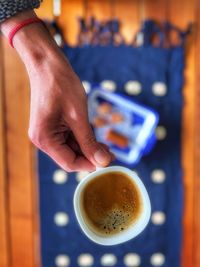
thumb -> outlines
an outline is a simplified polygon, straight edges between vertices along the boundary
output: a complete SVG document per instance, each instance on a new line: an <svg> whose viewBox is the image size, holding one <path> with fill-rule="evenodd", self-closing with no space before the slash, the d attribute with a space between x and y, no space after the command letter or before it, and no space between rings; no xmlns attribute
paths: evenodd
<svg viewBox="0 0 200 267"><path fill-rule="evenodd" d="M77 123L70 125L72 131L80 147L82 152L86 158L96 166L104 167L108 165L111 161L113 158L112 154L110 153L108 149L106 149L104 145L100 143L98 143L95 137L91 127L88 120L82 120L82 122L77 124Z"/></svg>

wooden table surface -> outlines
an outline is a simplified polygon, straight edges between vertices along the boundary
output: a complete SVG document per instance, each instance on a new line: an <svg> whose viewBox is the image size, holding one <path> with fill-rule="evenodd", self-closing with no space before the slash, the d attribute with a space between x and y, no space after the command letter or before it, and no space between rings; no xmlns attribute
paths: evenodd
<svg viewBox="0 0 200 267"><path fill-rule="evenodd" d="M29 89L28 79L24 68L14 49L9 47L6 40L0 37L0 212L0 267L40 267L39 229L38 218L37 176L35 162L36 154L28 139L27 134L29 114ZM187 27L188 22L193 22L195 26L193 34L188 39L186 47L186 65L185 72L184 101L182 132L182 161L184 173L184 181L185 195L183 224L184 228L182 252L182 267L200 267L200 256L198 252L200 248L200 166L200 126L199 122L200 114L199 110L200 100L199 86L200 74L200 0L194 0L87 0L73 0L75 1L65 0L62 4L62 12L58 20L64 31L65 37L71 45L75 44L78 27L76 17L94 15L100 19L107 19L114 15L123 22L122 31L127 41L130 41L133 35L137 30L142 19L151 18L161 21L169 20L181 28ZM37 13L43 18L53 18L52 0L45 0Z"/></svg>

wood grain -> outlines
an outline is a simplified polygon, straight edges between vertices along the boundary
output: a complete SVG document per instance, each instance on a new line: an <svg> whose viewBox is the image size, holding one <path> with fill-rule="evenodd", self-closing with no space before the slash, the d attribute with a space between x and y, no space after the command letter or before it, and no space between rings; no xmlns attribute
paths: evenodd
<svg viewBox="0 0 200 267"><path fill-rule="evenodd" d="M136 33L139 31L141 19L141 10L142 2L138 0L133 1L131 0L127 0L123 1L119 0L117 0L113 2L114 7L114 16L120 20L122 25L121 26L121 31L127 43L131 43L132 42L134 38Z"/></svg>
<svg viewBox="0 0 200 267"><path fill-rule="evenodd" d="M144 19L153 19L157 21L162 22L166 20L167 18L167 14L168 10L167 5L168 7L168 1L166 0L143 0L143 11L142 13L144 17L141 18Z"/></svg>
<svg viewBox="0 0 200 267"><path fill-rule="evenodd" d="M183 176L184 188L184 207L183 230L182 258L182 267L193 266L194 240L193 230L194 224L194 189L195 165L195 96L196 95L195 88L195 57L198 55L195 55L195 45L194 40L192 34L188 39L186 49L186 67L184 73L185 79L185 83L183 92L184 96L184 101L182 129L182 161L184 177ZM195 2L186 0L178 0L174 1L170 0L169 3L169 20L183 29L187 26L188 22L195 22Z"/></svg>
<svg viewBox="0 0 200 267"><path fill-rule="evenodd" d="M29 115L29 86L25 70L14 49L8 47L7 41L4 41L3 45L4 55L4 66L5 70L4 79L6 117L5 115L6 125L6 140L7 162L7 175L8 183L9 211L10 240L11 256L11 266L14 267L34 267L39 266L37 260L35 253L35 238L38 234L34 232L35 228L34 214L35 210L34 208L36 197L33 191L36 180L33 174L33 160L32 147L28 139L27 134Z"/></svg>
<svg viewBox="0 0 200 267"><path fill-rule="evenodd" d="M42 17L43 19L47 19L51 20L53 17L53 0L44 0L41 4L40 8L36 9L35 11L39 17Z"/></svg>
<svg viewBox="0 0 200 267"><path fill-rule="evenodd" d="M83 15L84 9L82 0L78 0L74 1L62 1L62 12L60 17L58 20L59 24L63 30L64 35L69 45L75 45L77 42L77 35L79 30L78 17L84 16Z"/></svg>
<svg viewBox="0 0 200 267"><path fill-rule="evenodd" d="M195 138L195 165L194 194L194 230L193 234L194 238L194 259L193 266L195 267L199 267L200 265L200 252L199 254L200 248L200 193L199 195L200 189L200 107L200 85L199 87L200 81L200 62L199 58L200 44L200 16L199 18L200 10L200 4L199 0L195 0L196 6L196 13L195 11L196 25L195 39L196 49L195 48L196 58L195 62L196 70L196 78L195 82L196 96L195 106L196 106L195 114L196 126L195 133L196 131Z"/></svg>
<svg viewBox="0 0 200 267"><path fill-rule="evenodd" d="M8 221L9 223L8 216L8 200L6 174L6 163L5 159L6 155L4 154L6 153L5 146L5 117L4 102L3 71L3 60L2 41L2 37L0 37L0 266L3 267L8 267L9 265L9 234L8 230L9 228Z"/></svg>
<svg viewBox="0 0 200 267"><path fill-rule="evenodd" d="M85 14L86 12L87 16L94 16L99 20L106 20L111 18L112 14L112 5L113 1L101 0L103 1L95 0L87 0L86 3L86 5L84 6L86 9Z"/></svg>

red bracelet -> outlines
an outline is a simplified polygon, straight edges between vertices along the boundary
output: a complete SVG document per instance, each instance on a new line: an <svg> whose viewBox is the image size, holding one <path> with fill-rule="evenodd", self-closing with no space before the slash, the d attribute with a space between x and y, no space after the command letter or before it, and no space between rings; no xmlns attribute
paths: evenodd
<svg viewBox="0 0 200 267"><path fill-rule="evenodd" d="M13 43L13 39L15 35L19 30L25 26L29 25L33 23L43 23L43 21L41 19L37 18L30 18L28 19L27 19L21 22L12 29L9 34L8 37L9 44L14 48Z"/></svg>

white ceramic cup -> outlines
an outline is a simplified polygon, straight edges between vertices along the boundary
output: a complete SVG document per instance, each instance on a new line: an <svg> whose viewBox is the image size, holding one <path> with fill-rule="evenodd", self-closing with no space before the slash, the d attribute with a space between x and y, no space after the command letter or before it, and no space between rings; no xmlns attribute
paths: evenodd
<svg viewBox="0 0 200 267"><path fill-rule="evenodd" d="M76 217L81 228L85 235L95 243L107 246L112 245L116 245L127 241L137 236L144 230L148 223L150 218L151 212L151 207L150 200L148 194L144 185L136 173L127 168L119 166L110 167L99 169L85 177L78 185L75 192L74 197L74 208ZM84 218L84 214L83 214L81 202L81 194L85 187L89 182L97 177L102 174L110 172L114 172L114 171L123 173L127 175L134 181L138 188L142 202L142 210L137 220L128 228L122 232L117 233L109 236L99 235L90 228Z"/></svg>

